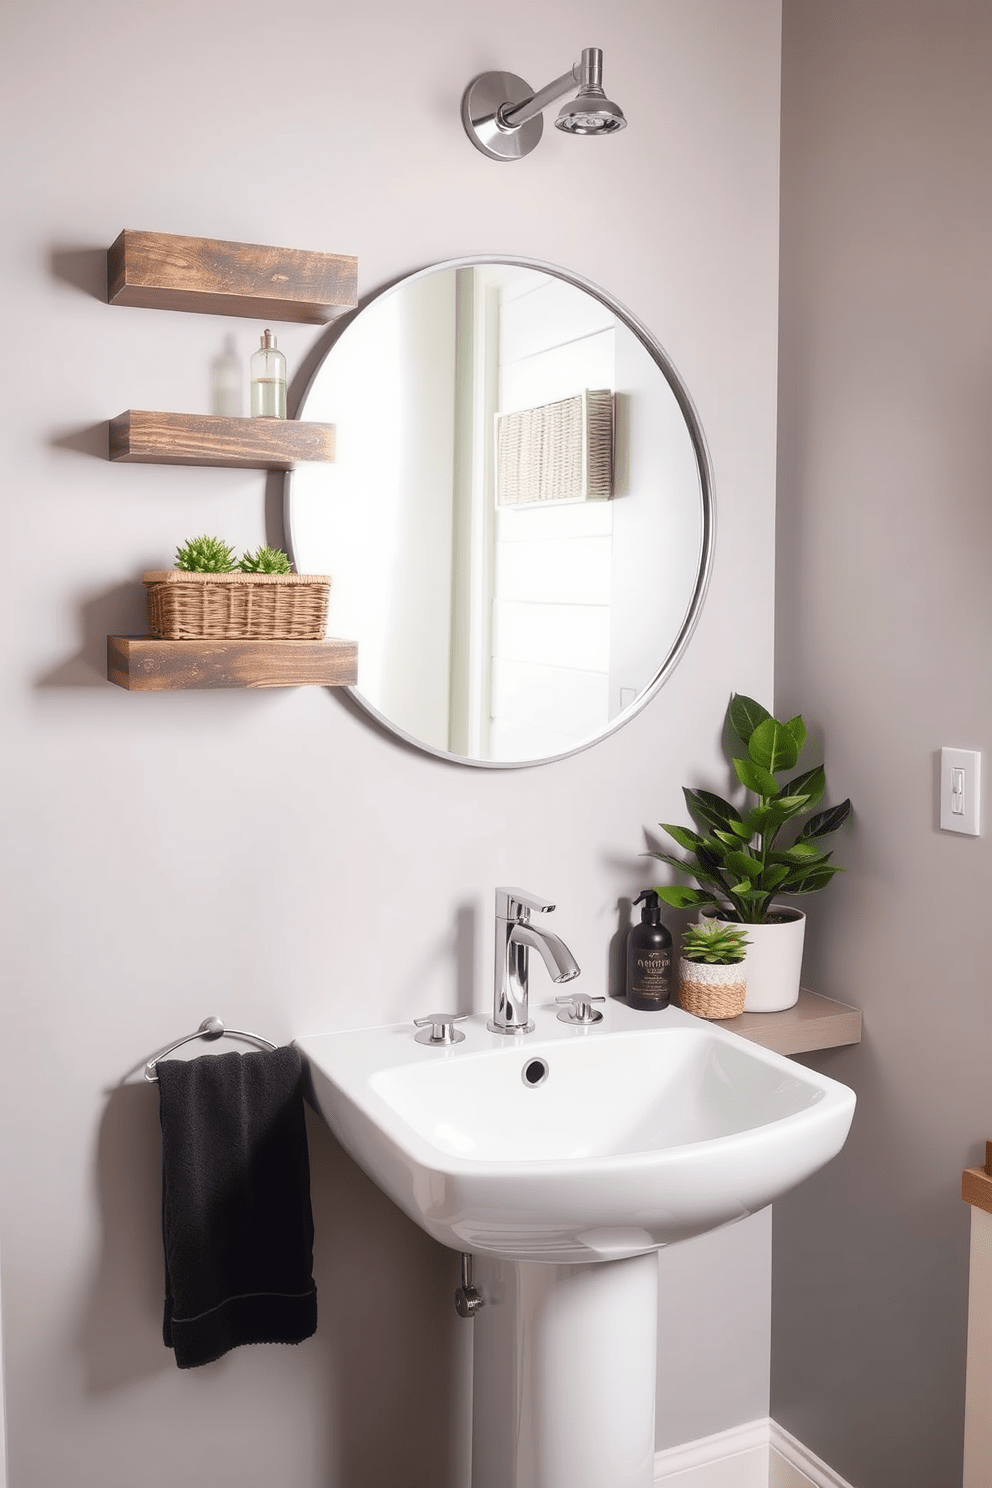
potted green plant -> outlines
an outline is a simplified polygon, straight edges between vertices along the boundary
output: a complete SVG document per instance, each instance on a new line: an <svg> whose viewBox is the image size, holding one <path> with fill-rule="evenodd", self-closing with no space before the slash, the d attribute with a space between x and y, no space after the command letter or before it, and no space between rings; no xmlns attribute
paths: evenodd
<svg viewBox="0 0 992 1488"><path fill-rule="evenodd" d="M682 936L679 970L679 1004L687 1011L703 1018L720 1019L737 1017L744 1011L746 998L746 959L749 942L742 927L710 920L686 927Z"/></svg>
<svg viewBox="0 0 992 1488"><path fill-rule="evenodd" d="M796 766L806 741L806 728L801 714L782 722L750 697L734 695L727 710L730 726L747 753L732 760L737 779L754 801L740 808L710 791L683 789L688 809L703 831L662 823L663 829L690 855L686 860L658 851L652 855L695 880L699 889L674 884L656 888L660 899L676 908L699 907L702 916L749 927L747 1010L773 1011L792 1006L798 999L805 921L802 911L774 903L779 894L805 894L823 889L839 869L821 848L820 840L836 831L850 815L851 801L813 813L827 786L822 764L784 781L779 779ZM791 839L784 845L779 836L788 826Z"/></svg>
<svg viewBox="0 0 992 1488"><path fill-rule="evenodd" d="M264 545L236 560L233 549L219 538L205 535L188 540L177 549L174 569L145 572L144 577L151 635L164 639L225 639L320 640L325 636L330 577L325 575L301 575L292 573L288 554Z"/></svg>

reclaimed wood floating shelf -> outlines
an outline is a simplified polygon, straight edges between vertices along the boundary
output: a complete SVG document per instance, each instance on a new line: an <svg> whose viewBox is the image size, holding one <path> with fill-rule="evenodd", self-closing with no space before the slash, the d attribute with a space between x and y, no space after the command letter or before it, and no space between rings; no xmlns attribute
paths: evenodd
<svg viewBox="0 0 992 1488"><path fill-rule="evenodd" d="M108 251L108 300L109 304L318 324L327 321L336 310L357 305L357 261L356 257L125 229Z"/></svg>
<svg viewBox="0 0 992 1488"><path fill-rule="evenodd" d="M986 1162L984 1168L973 1168L964 1170L962 1174L962 1200L992 1215L992 1141L986 1141Z"/></svg>
<svg viewBox="0 0 992 1488"><path fill-rule="evenodd" d="M787 1056L860 1043L862 1031L862 1015L860 1010L821 996L806 989L801 989L798 1002L793 1008L771 1013L744 1013L735 1019L720 1020L720 1026L762 1046Z"/></svg>
<svg viewBox="0 0 992 1488"><path fill-rule="evenodd" d="M109 422L109 457L112 461L289 470L298 462L333 462L335 451L335 425L270 418L241 418L128 410Z"/></svg>
<svg viewBox="0 0 992 1488"><path fill-rule="evenodd" d="M353 685L357 679L357 644L336 638L319 641L277 640L165 640L148 637L108 636L108 680L127 690L156 691L199 689Z"/></svg>

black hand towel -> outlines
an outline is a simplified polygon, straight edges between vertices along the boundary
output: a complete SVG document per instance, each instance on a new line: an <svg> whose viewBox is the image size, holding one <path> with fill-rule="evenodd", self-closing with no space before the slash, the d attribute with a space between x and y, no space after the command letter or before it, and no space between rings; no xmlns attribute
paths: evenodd
<svg viewBox="0 0 992 1488"><path fill-rule="evenodd" d="M270 1052L202 1056L190 1061L167 1060L157 1065L163 1145L163 1230L166 1262L165 1343L174 1349L178 1367L187 1368L211 1362L238 1345L265 1342L298 1343L316 1330L316 1290L312 1274L313 1230L300 1058L297 1049L283 1047Z"/></svg>

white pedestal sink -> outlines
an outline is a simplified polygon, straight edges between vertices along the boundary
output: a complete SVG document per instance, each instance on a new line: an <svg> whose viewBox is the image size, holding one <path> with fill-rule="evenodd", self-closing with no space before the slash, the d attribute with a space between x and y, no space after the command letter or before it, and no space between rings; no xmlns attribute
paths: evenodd
<svg viewBox="0 0 992 1488"><path fill-rule="evenodd" d="M510 1038L488 1032L484 1014L464 1022L465 1042L436 1048L415 1043L411 1024L320 1035L297 1040L310 1065L318 1108L343 1146L398 1206L440 1243L475 1257L475 1283L486 1303L474 1319L473 1488L650 1488L653 1473L657 1292L656 1249L753 1214L833 1158L846 1140L856 1100L848 1088L676 1009L644 1014L612 1001L602 1022L588 1029L562 1024L552 1008L536 1008L534 1033Z"/></svg>

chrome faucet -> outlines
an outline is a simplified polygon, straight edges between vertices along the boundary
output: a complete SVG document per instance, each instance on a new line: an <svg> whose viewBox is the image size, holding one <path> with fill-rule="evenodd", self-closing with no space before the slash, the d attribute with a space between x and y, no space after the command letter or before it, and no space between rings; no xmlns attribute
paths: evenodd
<svg viewBox="0 0 992 1488"><path fill-rule="evenodd" d="M530 911L551 912L555 906L526 891L500 886L496 891L496 926L494 1000L494 1014L487 1026L491 1031L506 1034L528 1033L536 1026L529 1018L528 972L530 947L540 952L554 983L570 982L580 974L580 969L567 947L554 933L534 927L530 922Z"/></svg>

